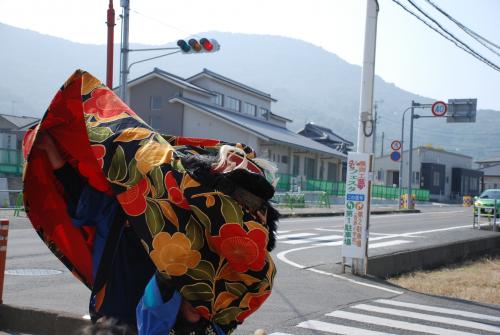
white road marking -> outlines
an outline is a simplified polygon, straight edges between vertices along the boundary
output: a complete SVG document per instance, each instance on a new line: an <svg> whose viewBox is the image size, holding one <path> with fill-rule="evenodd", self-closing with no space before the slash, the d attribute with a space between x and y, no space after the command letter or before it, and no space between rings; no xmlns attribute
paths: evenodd
<svg viewBox="0 0 500 335"><path fill-rule="evenodd" d="M412 241L404 240L392 240L394 241L381 242L372 244L368 244L369 248L369 249L373 249L383 247L385 247L397 245L409 243L412 243Z"/></svg>
<svg viewBox="0 0 500 335"><path fill-rule="evenodd" d="M341 239L344 237L341 235L324 235L326 236L313 237L309 238L309 240L316 241L328 241L336 239Z"/></svg>
<svg viewBox="0 0 500 335"><path fill-rule="evenodd" d="M448 314L466 317L491 321L500 322L500 317L489 315L470 312L454 309L444 308L418 304L404 302L392 300L383 299L379 299L374 302L385 304L402 307L406 307L421 310L439 313L444 314Z"/></svg>
<svg viewBox="0 0 500 335"><path fill-rule="evenodd" d="M371 312L374 312L398 316L427 321L459 326L464 327L480 330L500 333L500 327L494 326L472 321L463 320L452 318L428 314L395 309L364 304L360 304L352 307L353 308Z"/></svg>
<svg viewBox="0 0 500 335"><path fill-rule="evenodd" d="M413 232L398 234L398 236L403 237L411 237L411 235L425 234L430 233L445 231L460 229L466 228L470 228L472 227L471 223L470 225L457 226L453 227L443 228L430 230Z"/></svg>
<svg viewBox="0 0 500 335"><path fill-rule="evenodd" d="M396 335L392 333L381 332L352 327L336 324L313 320L307 320L309 321L302 322L297 325L297 327L326 332L344 335Z"/></svg>
<svg viewBox="0 0 500 335"><path fill-rule="evenodd" d="M325 315L340 318L364 323L368 323L382 326L402 329L417 332L423 332L438 335L477 335L477 334L438 327L402 321L395 320L367 315L359 314L343 311L335 311Z"/></svg>
<svg viewBox="0 0 500 335"><path fill-rule="evenodd" d="M277 234L285 234L291 232L288 230L279 230L278 229Z"/></svg>
<svg viewBox="0 0 500 335"><path fill-rule="evenodd" d="M274 332L274 333L269 334L271 335L293 335L293 334L278 332Z"/></svg>
<svg viewBox="0 0 500 335"><path fill-rule="evenodd" d="M90 320L91 318L89 314L86 314L82 316L83 319Z"/></svg>
<svg viewBox="0 0 500 335"><path fill-rule="evenodd" d="M402 294L402 291L398 291L381 286L377 285L370 284L358 281L348 278L344 276L338 275L328 272L312 268L306 268L302 265L289 260L285 257L287 253L295 251L299 251L309 249L317 247L313 245L314 246L309 246L287 250L281 252L277 254L277 258L285 263L297 268L302 269L324 275L330 276L334 278L340 279L359 285L376 289L385 291L396 294Z"/></svg>
<svg viewBox="0 0 500 335"><path fill-rule="evenodd" d="M296 238L305 237L317 235L318 234L312 233L298 233L294 234L278 235L276 238L279 240L283 239Z"/></svg>

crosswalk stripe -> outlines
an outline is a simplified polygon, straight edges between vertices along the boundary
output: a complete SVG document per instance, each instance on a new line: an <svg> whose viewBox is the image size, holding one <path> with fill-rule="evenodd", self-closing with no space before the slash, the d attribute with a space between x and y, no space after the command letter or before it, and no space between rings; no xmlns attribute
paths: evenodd
<svg viewBox="0 0 500 335"><path fill-rule="evenodd" d="M336 239L341 239L344 237L341 235L328 235L324 236L314 237L309 238L309 240L316 241L328 241Z"/></svg>
<svg viewBox="0 0 500 335"><path fill-rule="evenodd" d="M358 314L344 311L335 311L325 315L329 316L356 321L364 323L368 323L383 326L403 329L411 331L428 333L438 335L477 335L477 334L466 332L437 327L402 321L395 320L367 315Z"/></svg>
<svg viewBox="0 0 500 335"><path fill-rule="evenodd" d="M293 245L302 244L311 243L311 240L307 239L292 239L290 240L280 240L279 243L289 244Z"/></svg>
<svg viewBox="0 0 500 335"><path fill-rule="evenodd" d="M275 332L270 334L268 335L294 335L292 334L279 332Z"/></svg>
<svg viewBox="0 0 500 335"><path fill-rule="evenodd" d="M403 244L410 243L413 241L403 240L392 240L394 241L381 242L377 243L369 244L368 243L369 249L373 249L383 247L398 245Z"/></svg>
<svg viewBox="0 0 500 335"><path fill-rule="evenodd" d="M411 318L421 320L459 326L464 327L486 331L495 332L500 333L500 327L494 326L472 321L463 320L452 318L434 315L427 314L395 309L364 304L360 304L352 307L353 308L362 310L372 312L382 313L391 315Z"/></svg>
<svg viewBox="0 0 500 335"><path fill-rule="evenodd" d="M297 327L326 332L338 334L343 335L396 335L392 333L381 332L352 327L324 322L313 320L307 320L309 321L302 322L297 325Z"/></svg>
<svg viewBox="0 0 500 335"><path fill-rule="evenodd" d="M489 315L470 312L454 309L445 308L404 302L393 300L379 299L374 302L396 306L405 307L421 310L440 313L445 314L449 314L466 317L485 320L492 321L500 322L500 317Z"/></svg>
<svg viewBox="0 0 500 335"><path fill-rule="evenodd" d="M312 236L316 235L318 234L312 233L296 233L294 234L278 235L277 238L279 240L283 239L296 238Z"/></svg>

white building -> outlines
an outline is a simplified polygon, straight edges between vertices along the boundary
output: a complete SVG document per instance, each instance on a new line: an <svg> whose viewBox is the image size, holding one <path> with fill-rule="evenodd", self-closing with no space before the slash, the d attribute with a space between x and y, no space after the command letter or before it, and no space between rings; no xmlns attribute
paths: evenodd
<svg viewBox="0 0 500 335"><path fill-rule="evenodd" d="M480 185L482 176L482 172L472 169L472 157L446 151L429 147L418 147L413 150L412 165L412 188L417 189L421 188L429 190L431 200L442 201L448 201L457 199L464 195L476 195L480 193ZM375 159L375 184L380 184L392 186L399 186L400 161L396 162L391 160L390 155L386 155ZM403 179L402 186L407 187L408 183L409 151L403 151Z"/></svg>
<svg viewBox="0 0 500 335"><path fill-rule="evenodd" d="M309 179L336 180L342 179L342 162L346 160L346 155L340 151L295 133L287 128L288 119L272 112L272 104L277 101L269 94L205 69L192 77L185 79L156 68L151 72L131 81L128 86L129 105L136 113L158 131L166 134L193 137L215 138L230 142L242 142L252 147L258 155L276 163L280 173ZM335 176L329 175L327 171L336 171ZM332 163L336 169L331 169Z"/></svg>

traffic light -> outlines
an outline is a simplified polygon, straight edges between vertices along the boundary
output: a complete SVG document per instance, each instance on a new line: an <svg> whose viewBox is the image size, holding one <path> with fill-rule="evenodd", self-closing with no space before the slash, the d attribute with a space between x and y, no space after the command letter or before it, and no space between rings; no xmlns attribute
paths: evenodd
<svg viewBox="0 0 500 335"><path fill-rule="evenodd" d="M191 53L209 53L219 51L220 47L217 41L214 39L201 38L199 41L193 38L188 41L182 40L177 40L177 46L180 48L181 52L186 54Z"/></svg>

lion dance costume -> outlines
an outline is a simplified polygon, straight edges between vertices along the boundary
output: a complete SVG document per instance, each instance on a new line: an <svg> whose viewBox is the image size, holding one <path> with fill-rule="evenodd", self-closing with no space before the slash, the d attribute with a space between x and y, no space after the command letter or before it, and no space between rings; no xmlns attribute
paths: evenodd
<svg viewBox="0 0 500 335"><path fill-rule="evenodd" d="M152 334L148 329L155 319L170 318L171 333L175 333L175 317L182 299L190 303L206 323L215 327L215 333L228 334L261 306L271 293L276 269L269 253L274 243L275 222L279 214L268 203L275 190L268 181L264 170L255 159L255 153L243 144L229 145L218 140L166 136L155 132L111 91L89 73L78 70L66 82L56 94L40 123L26 134L23 145L26 162L23 180L26 212L38 234L50 249L78 279L91 289L90 310L93 321L103 315L121 318L131 324L138 323L139 333ZM37 140L40 133L50 134L75 177L64 183L55 176L43 151L37 148ZM68 190L79 178L85 187L73 202ZM169 308L148 314L148 310L164 303L171 303ZM255 214L256 208L266 212L266 220L259 220ZM226 147L225 158L215 167L214 158L219 157Z"/></svg>

